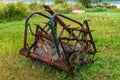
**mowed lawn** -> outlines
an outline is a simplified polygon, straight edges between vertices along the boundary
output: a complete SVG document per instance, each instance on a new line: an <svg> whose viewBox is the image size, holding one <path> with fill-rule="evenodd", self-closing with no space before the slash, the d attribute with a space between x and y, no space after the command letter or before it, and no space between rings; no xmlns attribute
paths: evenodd
<svg viewBox="0 0 120 80"><path fill-rule="evenodd" d="M86 17L92 20L90 22L89 20L90 28L96 31L92 32L94 40L96 41L95 43L97 47L97 50L102 51L98 53L95 56L96 61L92 64L91 64L80 66L79 67L76 73L77 73L77 76L73 79L76 80L120 80L120 12L98 12L100 13L94 12L90 12L92 13L80 14L66 14L66 16L68 16L77 20L81 22L83 22L84 18ZM20 21L14 21L10 22L0 23L0 80L73 80L70 74L63 71L60 71L56 69L38 61L35 61L29 58L24 57L19 54L19 50L23 47L23 41L24 27L25 19L24 19Z"/></svg>

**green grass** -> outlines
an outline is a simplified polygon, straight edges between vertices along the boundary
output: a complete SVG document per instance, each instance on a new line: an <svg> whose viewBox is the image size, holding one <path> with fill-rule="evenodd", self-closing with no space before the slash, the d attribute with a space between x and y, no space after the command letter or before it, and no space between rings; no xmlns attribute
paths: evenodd
<svg viewBox="0 0 120 80"><path fill-rule="evenodd" d="M82 23L85 17L86 17L92 20L89 22L91 30L96 30L92 33L95 41L97 41L96 43L97 49L101 51L101 52L96 54L95 58L98 59L94 62L96 63L80 66L77 71L76 70L77 76L73 79L78 80L120 80L120 12L98 12L100 13L94 12L83 14L65 14L68 16L75 19L81 21ZM22 48L23 44L23 37L25 18L24 20L18 21L8 22L4 23L0 23L0 68L0 80L73 80L70 74L63 71L60 71L56 69L38 61L35 61L29 58L19 55L19 50Z"/></svg>

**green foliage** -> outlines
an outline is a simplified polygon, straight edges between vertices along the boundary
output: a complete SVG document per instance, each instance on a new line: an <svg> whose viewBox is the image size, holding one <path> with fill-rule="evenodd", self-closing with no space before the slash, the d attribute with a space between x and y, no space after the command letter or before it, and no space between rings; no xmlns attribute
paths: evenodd
<svg viewBox="0 0 120 80"><path fill-rule="evenodd" d="M66 2L68 0L54 0L54 3L57 4L62 4Z"/></svg>
<svg viewBox="0 0 120 80"><path fill-rule="evenodd" d="M112 5L109 3L106 2L102 4L102 8L103 7L110 9L116 9L118 7L116 5Z"/></svg>
<svg viewBox="0 0 120 80"><path fill-rule="evenodd" d="M2 8L0 8L0 22L8 21L15 20L20 20L24 18L30 13L34 11L42 11L43 10L42 5L39 4L35 2L30 4L26 4L20 2L16 3L12 3L6 4L7 5Z"/></svg>
<svg viewBox="0 0 120 80"><path fill-rule="evenodd" d="M38 2L34 2L29 5L30 10L34 10L33 11L40 9L40 4L36 3Z"/></svg>
<svg viewBox="0 0 120 80"><path fill-rule="evenodd" d="M115 5L110 5L108 6L107 7L107 8L112 9L116 9L118 7Z"/></svg>
<svg viewBox="0 0 120 80"><path fill-rule="evenodd" d="M57 5L53 5L51 6L54 11L60 13L69 13L73 10L78 9L82 9L83 8L81 4L70 5L68 4L55 4Z"/></svg>
<svg viewBox="0 0 120 80"><path fill-rule="evenodd" d="M77 1L81 2L84 7L89 7L92 2L92 0L79 0Z"/></svg>
<svg viewBox="0 0 120 80"><path fill-rule="evenodd" d="M88 8L89 7L90 7L92 3L98 3L103 1L106 2L106 0L78 0L78 2L82 3L83 6Z"/></svg>
<svg viewBox="0 0 120 80"><path fill-rule="evenodd" d="M26 9L22 3L16 3L18 4L9 3L11 4L7 4L4 8L0 10L0 14L1 12L0 17L1 19L10 20L15 19L19 19L23 17L25 17L27 12L26 13Z"/></svg>

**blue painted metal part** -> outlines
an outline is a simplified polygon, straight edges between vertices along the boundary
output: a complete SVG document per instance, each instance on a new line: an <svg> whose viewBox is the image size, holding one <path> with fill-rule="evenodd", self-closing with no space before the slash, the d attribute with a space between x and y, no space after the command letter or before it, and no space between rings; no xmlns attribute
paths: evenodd
<svg viewBox="0 0 120 80"><path fill-rule="evenodd" d="M57 53L60 58L60 51L58 43L57 37L54 27L53 23L56 15L59 15L56 13L51 17L50 22L50 27L54 41L57 52Z"/></svg>

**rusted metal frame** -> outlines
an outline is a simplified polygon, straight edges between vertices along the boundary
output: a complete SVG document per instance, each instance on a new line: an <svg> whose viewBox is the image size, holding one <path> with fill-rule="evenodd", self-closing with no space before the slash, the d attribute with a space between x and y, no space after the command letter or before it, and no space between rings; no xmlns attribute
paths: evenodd
<svg viewBox="0 0 120 80"><path fill-rule="evenodd" d="M49 21L45 26L44 28L40 27L40 24L39 27L41 28L36 27L35 41L34 42L29 48L28 50L26 47L26 46L22 49L24 49L23 52L24 53L20 52L23 54L26 56L40 60L49 64L53 66L55 66L62 69L66 71L71 71L73 74L77 68L75 67L73 71L73 66L72 68L71 64L75 64L70 61L70 60L72 56L71 53L69 57L69 54L64 54L66 53L70 53L70 52L65 50L64 45L69 44L69 41L73 41L72 40L76 42L72 45L74 47L73 50L75 50L76 47L77 50L76 46L77 48L77 43L80 43L81 47L78 47L81 49L77 51L80 53L78 53L78 57L77 58L79 61L80 62L81 55L84 51L85 53L85 54L84 58L81 63L87 63L88 57L89 51L90 53L91 46L92 44L93 48L91 49L94 49L93 52L94 50L93 54L94 53L96 52L94 51L95 49L96 47L93 46L94 45L93 39L91 39L92 35L91 36L91 32L89 28L88 23L84 21L84 22L81 27L81 24L80 27L81 29L76 28L72 28L72 29L67 27L65 23L61 21L59 21L60 18L57 16L56 16L55 21L59 23L60 25L61 23L62 29L58 37L58 42L61 46L63 50L63 52L65 53L61 54L60 61L62 60L62 64L66 64L65 65L64 67L60 66L61 64L58 62L54 64L52 64L52 58L50 54L47 50L47 48L45 51L46 44L43 39L45 38L46 39L52 42L54 42L53 37L47 34L47 31L43 29L47 27L48 24L49 27ZM31 51L30 53L30 49L34 48L33 49L36 47L36 42L38 42L44 47L43 51L44 49L44 54L48 55L47 56L47 58L43 58L39 56L36 53L35 55L33 50L33 54ZM62 37L64 29L65 30L69 33L69 38L66 38ZM27 31L28 27L30 27L30 29L31 29L31 27L29 26L27 25L27 28L26 28L25 28L26 34L26 40L27 38ZM54 25L54 28L57 33L57 26ZM79 33L77 36L74 31L79 31ZM80 35L82 35L83 33L83 35L82 39L79 39ZM66 42L63 42L61 41L66 39L66 40L70 40ZM87 40L87 38L89 35L90 40ZM73 53L73 58L72 58L74 62L74 55ZM93 55L92 60L94 59L94 54ZM84 24L86 24L86 25L84 28ZM56 18L58 18L58 20L57 20ZM32 30L29 31L31 31L32 34ZM62 57L66 56L65 57L65 58ZM67 58L66 59L66 60L63 59ZM93 62L91 61L90 61L88 62ZM50 30L49 28L48 31ZM28 20L29 22L29 19ZM62 24L63 23L65 24ZM46 34L43 34L44 33ZM71 38L72 37L74 38ZM27 52L27 55L26 54ZM29 52L29 55L28 54Z"/></svg>
<svg viewBox="0 0 120 80"><path fill-rule="evenodd" d="M60 20L58 19L60 18L56 19L57 20L60 24L62 26L66 29L66 32L67 30L69 34L77 39L77 36L72 32L74 31L69 30L67 26L66 28L66 24ZM55 14L52 16L56 17L57 16L61 16L69 20L72 20L70 18L60 14ZM72 21L80 25L81 27L80 23L81 25L81 23L74 21ZM60 21L58 21L58 20L59 20Z"/></svg>
<svg viewBox="0 0 120 80"><path fill-rule="evenodd" d="M83 25L75 20L71 19L70 18L60 14L58 15L61 16L67 19L77 23L81 26ZM66 28L66 24L63 22L57 17L57 21L58 21L60 25ZM52 16L54 13L52 10L50 10L51 9L47 6L49 10L47 10ZM67 29L66 29L69 33L69 34L73 33L72 34L71 36L76 37L75 34ZM47 9L46 7L45 9Z"/></svg>
<svg viewBox="0 0 120 80"><path fill-rule="evenodd" d="M93 40L93 38L91 32L89 32L89 36L92 42L92 45L95 51L94 53L98 52L97 51L95 44ZM86 24L86 28L90 31L90 30L87 20L85 20L84 23Z"/></svg>
<svg viewBox="0 0 120 80"><path fill-rule="evenodd" d="M73 36L74 33L73 33L73 31L69 31L68 27L65 27L66 30L70 33L71 36L75 37L77 39L76 36ZM71 20L72 19L61 14L58 14L59 16L61 16L69 20ZM79 24L80 23L74 20L71 21L75 22L78 24L82 27L82 30L84 30L83 28L85 28L81 25L81 23ZM72 34L72 35L71 35Z"/></svg>
<svg viewBox="0 0 120 80"><path fill-rule="evenodd" d="M76 34L74 33L70 30L69 29L65 23L59 18L57 17L59 16L67 19L71 21L71 18L65 16L61 14L57 14L55 19L59 22L59 24L65 28L67 30L65 31L69 31L68 32L71 36L76 38L78 36L74 35ZM73 20L73 22L74 22L80 25L81 28L81 23L77 22Z"/></svg>
<svg viewBox="0 0 120 80"><path fill-rule="evenodd" d="M31 17L35 14L42 16L49 19L51 18L39 12L34 12L30 14L27 18L25 24L24 39L24 48L27 49L26 47L27 41L27 36L28 26L28 22Z"/></svg>
<svg viewBox="0 0 120 80"><path fill-rule="evenodd" d="M30 51L29 56L26 57L28 57L39 60L45 62L50 65L51 65L48 59L46 58L39 57L38 55L31 52Z"/></svg>
<svg viewBox="0 0 120 80"><path fill-rule="evenodd" d="M48 6L44 6L45 10L48 11L52 16L54 13L50 7ZM72 21L72 20L71 19L71 21ZM91 35L91 37L92 37L92 36ZM95 48L95 47L94 46L94 48ZM95 51L96 51L96 50L95 49Z"/></svg>

